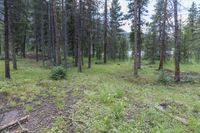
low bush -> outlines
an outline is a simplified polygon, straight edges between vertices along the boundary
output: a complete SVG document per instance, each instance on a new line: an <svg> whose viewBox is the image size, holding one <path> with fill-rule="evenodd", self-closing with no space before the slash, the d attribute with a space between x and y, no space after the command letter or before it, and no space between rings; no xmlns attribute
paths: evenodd
<svg viewBox="0 0 200 133"><path fill-rule="evenodd" d="M55 80L59 80L67 78L66 77L66 73L64 68L60 66L53 68L52 73L51 71L50 79Z"/></svg>
<svg viewBox="0 0 200 133"><path fill-rule="evenodd" d="M172 78L167 75L164 71L161 71L159 77L158 78L158 82L165 84L170 83L168 82L172 82Z"/></svg>

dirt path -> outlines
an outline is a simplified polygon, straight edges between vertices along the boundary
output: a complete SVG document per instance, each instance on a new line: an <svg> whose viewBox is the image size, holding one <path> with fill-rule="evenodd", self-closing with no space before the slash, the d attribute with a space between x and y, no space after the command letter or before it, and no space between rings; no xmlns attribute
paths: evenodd
<svg viewBox="0 0 200 133"><path fill-rule="evenodd" d="M65 105L65 106L63 110L58 110L54 104L54 99L52 98L50 98L43 100L41 104L39 105L34 106L34 102L30 104L33 105L33 110L29 113L25 113L25 106L19 107L3 113L0 113L0 126L5 125L9 123L14 120L19 119L27 115L29 115L29 121L24 124L22 124L23 127L29 130L29 132L38 133L43 129L45 128L46 129L51 128L52 125L54 121L54 117L58 115L63 115L65 118L67 125L66 132L72 133L74 132L74 128L72 123L69 117L70 117L70 110L72 109L72 105L74 104L76 100L75 99L72 95L73 91L71 90L70 89L67 93L65 99L64 97ZM13 127L9 129L6 129L5 132L21 132L21 131L20 127L16 126L18 127Z"/></svg>

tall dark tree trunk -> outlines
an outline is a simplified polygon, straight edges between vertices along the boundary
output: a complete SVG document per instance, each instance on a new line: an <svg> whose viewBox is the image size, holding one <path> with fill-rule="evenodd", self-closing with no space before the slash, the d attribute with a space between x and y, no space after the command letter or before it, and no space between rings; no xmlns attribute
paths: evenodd
<svg viewBox="0 0 200 133"><path fill-rule="evenodd" d="M11 45L12 46L12 63L13 63L13 68L14 70L17 70L17 59L16 59L16 49L15 49L15 43L12 41L12 45ZM12 40L12 39L11 39Z"/></svg>
<svg viewBox="0 0 200 133"><path fill-rule="evenodd" d="M141 23L142 23L141 20L141 15L142 11L141 8L141 4L140 6L141 2L138 6L138 22L139 20L138 27L138 69L141 69L141 60L142 56L141 58L142 54L141 56L142 42L142 38Z"/></svg>
<svg viewBox="0 0 200 133"><path fill-rule="evenodd" d="M52 8L53 22L53 27L54 39L54 43L56 51L56 65L61 65L61 57L60 48L59 39L58 32L57 19L56 4L56 0L52 0Z"/></svg>
<svg viewBox="0 0 200 133"><path fill-rule="evenodd" d="M45 66L45 49L44 36L44 19L42 14L41 19L41 32L40 30L41 34L41 39L42 53L42 58L43 66ZM42 5L42 7L43 7L43 6Z"/></svg>
<svg viewBox="0 0 200 133"><path fill-rule="evenodd" d="M164 0L164 1L163 5L164 3L163 10L163 15L161 27L162 29L161 28L160 43L160 59L159 70L163 69L164 62L165 58L165 50L166 36L166 30L165 32L166 26L167 12L167 4L168 0Z"/></svg>
<svg viewBox="0 0 200 133"><path fill-rule="evenodd" d="M49 58L52 62L53 57L53 53L52 48L53 50L52 43L52 22L51 17L52 19L51 14L51 5L50 1L46 4L48 4L48 60Z"/></svg>
<svg viewBox="0 0 200 133"><path fill-rule="evenodd" d="M156 48L157 39L155 38L157 38L156 33L157 35L156 30L156 28L155 30L156 26L154 23L153 28L153 32L152 30L153 34L153 41L152 52L151 57L152 55L151 60L151 64L155 64Z"/></svg>
<svg viewBox="0 0 200 133"><path fill-rule="evenodd" d="M107 0L105 0L105 4L104 15L104 64L108 63L107 62L107 45L108 41L107 36L107 22L108 24L107 20L108 22L107 18L108 19L107 15L108 15L107 11L108 13L107 9L108 11L107 6Z"/></svg>
<svg viewBox="0 0 200 133"><path fill-rule="evenodd" d="M27 29L28 27L26 23L24 31L23 41L21 49L21 56L24 58L26 58L26 45L27 33Z"/></svg>
<svg viewBox="0 0 200 133"><path fill-rule="evenodd" d="M25 29L25 32L22 46L21 50L21 54L23 58L26 58L26 45L27 33L27 29ZM27 26L26 25L26 27L27 27Z"/></svg>
<svg viewBox="0 0 200 133"><path fill-rule="evenodd" d="M133 67L134 71L134 76L137 77L138 75L138 7L137 9L138 5L138 1L136 0L134 2L134 10L135 8L134 13L134 33L135 31L134 36L134 51L133 49L134 55L134 63Z"/></svg>
<svg viewBox="0 0 200 133"><path fill-rule="evenodd" d="M82 46L81 48L82 44L82 41L81 43L82 39L82 0L79 0L79 18L78 16L79 19L78 26L80 30L78 34L78 44L77 48L78 52L77 55L78 53L78 72L82 72Z"/></svg>
<svg viewBox="0 0 200 133"><path fill-rule="evenodd" d="M88 56L88 68L91 68L91 64L92 52L91 54L92 50L92 43L93 45L92 40L92 33L90 33L89 38L89 43Z"/></svg>
<svg viewBox="0 0 200 133"><path fill-rule="evenodd" d="M89 2L89 6L88 4L89 8L88 7L89 12L89 41L88 45L89 43L88 50L88 68L91 68L91 65L92 51L93 40L92 35L92 27L93 29L92 22L92 12L91 5L92 7L91 1L87 1Z"/></svg>
<svg viewBox="0 0 200 133"><path fill-rule="evenodd" d="M92 46L92 58L96 57L95 56L95 43L93 43Z"/></svg>
<svg viewBox="0 0 200 133"><path fill-rule="evenodd" d="M178 16L178 4L177 0L174 0L174 14L175 30L174 36L175 38L175 81L178 82L180 81L180 36L179 31Z"/></svg>
<svg viewBox="0 0 200 133"><path fill-rule="evenodd" d="M63 18L62 23L63 23L62 26L62 32L63 36L62 34L64 46L63 53L64 51L64 65L66 69L67 67L67 52L68 54L67 50L68 42L67 27L67 16L68 18L67 13L67 8L68 2L69 1L65 0L65 3L64 0L62 0L62 5L63 15L62 20Z"/></svg>
<svg viewBox="0 0 200 133"><path fill-rule="evenodd" d="M9 8L10 0L4 0L4 20L5 32L4 30L5 34L5 49L4 47L5 53L5 78L9 79L11 78L10 75L10 67L9 63L10 65L9 61L10 63L9 54L9 22L10 24L9 19L9 10L10 10Z"/></svg>
<svg viewBox="0 0 200 133"><path fill-rule="evenodd" d="M35 53L36 51L36 60L38 63L39 59L39 44L40 44L38 36L36 36L36 46L35 51L36 49Z"/></svg>
<svg viewBox="0 0 200 133"><path fill-rule="evenodd" d="M74 54L74 64L77 68L78 66L78 42L74 44L74 52L73 50Z"/></svg>
<svg viewBox="0 0 200 133"><path fill-rule="evenodd" d="M14 44L16 44L13 39L14 34L13 31L13 24L12 26L11 21L13 16L13 12L14 13L11 8L11 3L9 3L9 34L10 32L9 37L9 43L11 47L12 54L12 58L13 68L15 70L17 70L17 66L16 51L16 45ZM11 2L10 0L9 2Z"/></svg>

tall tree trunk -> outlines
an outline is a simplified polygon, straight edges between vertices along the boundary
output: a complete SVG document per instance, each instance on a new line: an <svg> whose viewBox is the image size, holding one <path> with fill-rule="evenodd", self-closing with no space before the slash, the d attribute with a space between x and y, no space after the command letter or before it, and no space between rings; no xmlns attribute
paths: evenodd
<svg viewBox="0 0 200 133"><path fill-rule="evenodd" d="M62 24L63 22L62 26L63 24L62 28L62 32L63 36L62 34L64 45L64 50L63 48L64 56L64 65L66 69L67 67L67 52L68 54L67 50L68 42L67 27L67 16L68 18L67 13L67 8L68 2L69 1L65 0L65 3L64 0L62 0L62 9L63 11Z"/></svg>
<svg viewBox="0 0 200 133"><path fill-rule="evenodd" d="M78 26L80 30L78 34L78 48L77 46L78 54L78 72L82 72L82 46L81 48L82 44L82 41L81 43L82 39L82 0L79 0L79 18L78 16L79 19Z"/></svg>
<svg viewBox="0 0 200 133"><path fill-rule="evenodd" d="M42 14L41 19L41 39L42 53L42 58L43 66L45 66L45 49L44 36L44 19ZM43 7L43 6L42 5L42 7Z"/></svg>
<svg viewBox="0 0 200 133"><path fill-rule="evenodd" d="M138 6L138 22L139 20L138 27L138 69L141 69L141 60L142 56L141 58L142 54L141 56L142 42L142 38L141 23L142 23L141 20L141 15L142 11L141 10L141 4L140 6L141 2Z"/></svg>
<svg viewBox="0 0 200 133"><path fill-rule="evenodd" d="M54 22L53 7L53 3L52 5L53 1L52 0L48 1L50 2L50 24L51 28L50 26L51 32L51 47L52 61L54 64L55 66L57 61L55 60L57 60L56 55L56 47L55 40L56 38L54 30Z"/></svg>
<svg viewBox="0 0 200 133"><path fill-rule="evenodd" d="M175 41L175 81L178 82L180 81L180 38L179 31L178 16L178 4L177 0L174 0L174 14L175 30L175 35L174 33Z"/></svg>
<svg viewBox="0 0 200 133"><path fill-rule="evenodd" d="M134 51L133 49L134 55L134 67L133 65L134 72L134 76L137 77L138 75L138 7L137 9L138 5L138 1L136 0L134 2L134 10L135 8L134 13L134 33L135 31L134 36Z"/></svg>
<svg viewBox="0 0 200 133"><path fill-rule="evenodd" d="M36 60L38 63L39 59L39 42L40 44L38 36L36 34L36 52L35 50L36 54Z"/></svg>
<svg viewBox="0 0 200 133"><path fill-rule="evenodd" d="M167 12L167 4L168 0L164 0L163 13L162 24L161 28L162 27L161 31L160 40L160 59L159 70L163 69L164 62L165 58L165 50L166 36L166 32L165 34L166 30L165 32L166 26Z"/></svg>
<svg viewBox="0 0 200 133"><path fill-rule="evenodd" d="M21 54L23 58L26 58L26 44L27 32L27 28L26 30L27 26L26 26L24 35L23 42L21 50Z"/></svg>
<svg viewBox="0 0 200 133"><path fill-rule="evenodd" d="M4 20L5 32L4 30L5 34L5 49L4 47L5 53L5 78L10 79L10 68L9 61L10 63L9 54L9 22L10 24L9 19L9 10L10 10L9 8L10 0L4 0Z"/></svg>
<svg viewBox="0 0 200 133"><path fill-rule="evenodd" d="M90 31L89 38L89 43L88 56L88 68L91 68L91 64L92 52L91 54L92 50L92 43L93 45L92 40L92 33Z"/></svg>
<svg viewBox="0 0 200 133"><path fill-rule="evenodd" d="M152 30L153 34L153 41L152 52L151 57L152 55L151 60L151 64L155 64L155 60L156 50L156 42L157 44L156 36L157 38L156 34L157 34L156 30L156 26L154 23L153 28L153 32Z"/></svg>
<svg viewBox="0 0 200 133"><path fill-rule="evenodd" d="M17 66L16 51L16 47L15 43L13 39L14 34L13 33L13 24L12 26L11 21L13 16L13 12L11 8L11 3L9 3L9 34L10 32L9 37L9 45L11 46L12 56L13 69L16 70L17 70ZM9 2L11 2L10 0Z"/></svg>
<svg viewBox="0 0 200 133"><path fill-rule="evenodd" d="M54 39L54 43L56 51L56 65L61 65L61 58L60 47L58 33L57 19L56 4L56 0L52 0L52 9L53 21L53 25Z"/></svg>
<svg viewBox="0 0 200 133"><path fill-rule="evenodd" d="M52 62L53 57L52 54L53 56L52 52L53 54L52 47L53 49L52 44L52 32L51 34L52 30L52 24L51 17L52 19L51 14L51 5L50 1L46 4L48 4L48 60L49 58Z"/></svg>
<svg viewBox="0 0 200 133"><path fill-rule="evenodd" d="M105 4L104 15L104 64L108 63L107 62L107 45L108 41L107 36L107 23L108 19L107 21L108 17L107 19L108 12L107 14L108 10L107 12L108 8L107 10L107 0L105 0Z"/></svg>
<svg viewBox="0 0 200 133"><path fill-rule="evenodd" d="M12 41L12 45L11 45L12 46L12 63L13 63L13 68L14 70L17 70L17 59L16 59L16 49L15 49L15 43ZM10 38L12 40L11 38ZM11 36L10 36L11 37Z"/></svg>
<svg viewBox="0 0 200 133"><path fill-rule="evenodd" d="M92 35L92 27L93 29L92 22L92 12L91 5L92 7L91 1L87 1L89 2L89 6L88 4L89 8L88 7L89 12L89 41L88 45L89 43L88 50L88 68L91 68L91 65L92 51L93 40Z"/></svg>

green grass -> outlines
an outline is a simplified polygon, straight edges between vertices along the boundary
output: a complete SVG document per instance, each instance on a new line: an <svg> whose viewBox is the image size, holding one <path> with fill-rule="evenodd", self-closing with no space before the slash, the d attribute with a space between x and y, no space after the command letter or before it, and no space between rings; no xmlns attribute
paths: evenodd
<svg viewBox="0 0 200 133"><path fill-rule="evenodd" d="M195 82L182 82L178 84L171 81L169 83L165 84L158 82L158 77L160 76L160 72L156 71L157 65L144 65L142 69L139 73L140 77L136 78L133 77L132 68L132 61L122 62L110 62L106 65L93 65L93 69L87 69L85 65L83 73L77 73L77 68L71 68L67 70L67 80L53 81L49 79L49 74L51 73L51 69L43 68L40 63L35 63L35 61L25 60L18 60L19 71L12 71L12 81L7 81L3 79L0 82L0 93L5 93L8 103L12 106L17 106L24 101L33 101L40 97L44 97L53 96L56 107L61 111L64 107L64 98L66 95L67 90L72 89L74 97L79 97L77 102L73 106L70 117L73 123L76 128L76 132L100 132L133 133L141 133L146 132L157 133L187 133L189 132L200 133L200 83L198 78ZM166 112L171 115L187 119L189 123L188 125L184 125L180 122L155 109L154 106L164 103L168 105ZM65 120L62 115L55 118L55 122L49 132L58 131L62 131L65 124ZM181 65L182 71L199 73L200 64L191 64ZM173 62L170 62L165 65L166 69L174 70ZM3 75L3 61L0 61L0 75ZM32 106L28 106L24 109L28 112L32 110ZM19 98L21 102L17 102L15 97ZM0 103L0 108L4 108L3 107Z"/></svg>

